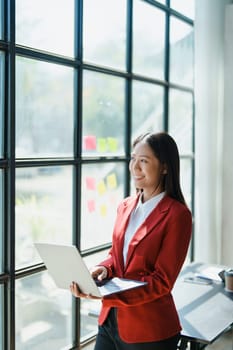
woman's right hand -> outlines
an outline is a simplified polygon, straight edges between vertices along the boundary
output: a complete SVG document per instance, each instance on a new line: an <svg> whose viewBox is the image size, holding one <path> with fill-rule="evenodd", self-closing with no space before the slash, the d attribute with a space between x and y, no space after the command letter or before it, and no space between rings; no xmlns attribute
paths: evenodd
<svg viewBox="0 0 233 350"><path fill-rule="evenodd" d="M108 272L106 267L102 266L96 266L92 268L91 267L90 272L93 278L98 280L101 281L107 278Z"/></svg>

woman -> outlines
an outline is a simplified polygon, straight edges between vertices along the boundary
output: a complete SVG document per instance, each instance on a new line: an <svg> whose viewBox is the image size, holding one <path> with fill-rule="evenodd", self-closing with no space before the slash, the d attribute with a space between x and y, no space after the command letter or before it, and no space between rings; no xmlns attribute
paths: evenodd
<svg viewBox="0 0 233 350"><path fill-rule="evenodd" d="M192 219L191 213L187 207L180 187L179 172L179 155L176 142L166 133L140 135L133 143L133 150L129 168L137 190L137 195L124 199L118 208L117 216L113 232L112 247L107 258L92 270L92 276L100 280L113 277L120 277L148 282L145 286L104 297L102 301L102 307L99 319L99 330L96 341L95 350L176 350L181 328L177 312L172 298L171 291L185 259L191 237ZM75 297L91 297L80 292L76 283L72 283L70 289Z"/></svg>

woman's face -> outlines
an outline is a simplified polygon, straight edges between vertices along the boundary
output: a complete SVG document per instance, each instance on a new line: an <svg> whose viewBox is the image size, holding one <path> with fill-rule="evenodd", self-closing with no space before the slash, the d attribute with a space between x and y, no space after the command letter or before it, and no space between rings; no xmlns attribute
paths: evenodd
<svg viewBox="0 0 233 350"><path fill-rule="evenodd" d="M162 181L164 172L164 167L158 159L154 154L150 147L145 141L140 141L142 142L137 143L134 148L132 153L130 162L129 167L131 174L135 184L135 187L139 189L143 189L143 192L149 196L153 194L153 196L163 191L162 185Z"/></svg>

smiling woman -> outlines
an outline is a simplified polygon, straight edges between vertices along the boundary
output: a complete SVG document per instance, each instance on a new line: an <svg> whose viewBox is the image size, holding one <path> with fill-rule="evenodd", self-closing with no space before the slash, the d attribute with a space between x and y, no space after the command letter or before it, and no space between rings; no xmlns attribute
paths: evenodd
<svg viewBox="0 0 233 350"><path fill-rule="evenodd" d="M99 330L96 341L95 350L109 349L130 350L176 350L179 339L181 327L171 292L175 282L184 262L190 242L192 226L192 218L191 213L186 205L180 186L179 153L174 139L166 133L147 134L137 137L133 144L133 150L129 168L136 186L140 192L124 199L119 204L112 236L112 246L106 259L101 262L90 270L92 277L100 279L119 277L146 282L145 286L136 291L131 290L102 297L102 307L99 318ZM70 289L75 298L86 298L85 294L81 293L78 284L73 282Z"/></svg>

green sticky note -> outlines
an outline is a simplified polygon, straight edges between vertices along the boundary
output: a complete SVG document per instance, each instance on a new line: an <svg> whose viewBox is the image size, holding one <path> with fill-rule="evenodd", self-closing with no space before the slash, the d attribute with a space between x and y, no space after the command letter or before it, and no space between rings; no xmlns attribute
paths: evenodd
<svg viewBox="0 0 233 350"><path fill-rule="evenodd" d="M112 137L109 137L107 138L108 146L109 151L114 152L116 152L118 147L118 141L117 139Z"/></svg>
<svg viewBox="0 0 233 350"><path fill-rule="evenodd" d="M107 142L106 138L98 138L97 141L97 148L99 152L106 152L107 148Z"/></svg>

